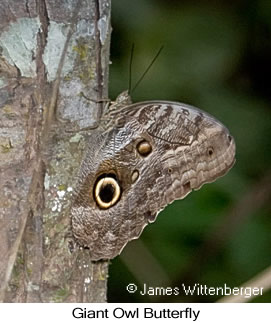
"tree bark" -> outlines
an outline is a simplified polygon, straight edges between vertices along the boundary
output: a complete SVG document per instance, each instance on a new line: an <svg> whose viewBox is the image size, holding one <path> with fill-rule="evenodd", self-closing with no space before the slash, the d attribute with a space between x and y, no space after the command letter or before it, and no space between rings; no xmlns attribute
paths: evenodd
<svg viewBox="0 0 271 323"><path fill-rule="evenodd" d="M80 248L74 240L71 232L69 206L76 180L76 175L82 159L87 138L85 129L94 127L102 113L102 105L94 102L107 97L108 69L110 37L110 0L73 0L69 1L43 0L2 0L0 4L0 256L0 302L102 302L106 301L107 262L91 262L88 250Z"/></svg>

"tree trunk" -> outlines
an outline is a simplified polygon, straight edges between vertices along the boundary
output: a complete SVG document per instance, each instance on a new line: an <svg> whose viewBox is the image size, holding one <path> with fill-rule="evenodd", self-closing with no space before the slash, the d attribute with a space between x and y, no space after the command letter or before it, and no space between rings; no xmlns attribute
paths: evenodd
<svg viewBox="0 0 271 323"><path fill-rule="evenodd" d="M88 250L80 248L75 242L71 233L69 207L78 169L82 159L86 142L85 128L93 128L102 113L102 105L94 102L107 97L108 70L110 35L110 0L77 0L67 1L45 0L2 0L0 4L0 247L0 302L102 302L106 301L107 262L91 262Z"/></svg>

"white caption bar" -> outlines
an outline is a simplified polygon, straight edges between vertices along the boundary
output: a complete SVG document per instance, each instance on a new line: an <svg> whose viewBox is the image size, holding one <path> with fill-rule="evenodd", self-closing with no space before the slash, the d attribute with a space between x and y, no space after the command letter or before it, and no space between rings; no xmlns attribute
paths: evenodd
<svg viewBox="0 0 271 323"><path fill-rule="evenodd" d="M67 323L72 322L142 322L204 322L213 323L244 322L268 322L270 318L270 304L207 304L183 303L150 303L132 304L128 303L122 304L109 303L101 304L99 303L91 304L16 304L0 304L0 321L4 323L9 322L45 323L52 322L63 322Z"/></svg>

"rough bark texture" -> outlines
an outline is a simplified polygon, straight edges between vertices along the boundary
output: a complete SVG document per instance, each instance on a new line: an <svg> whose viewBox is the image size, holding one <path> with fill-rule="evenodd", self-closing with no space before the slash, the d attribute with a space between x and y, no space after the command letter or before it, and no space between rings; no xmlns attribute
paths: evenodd
<svg viewBox="0 0 271 323"><path fill-rule="evenodd" d="M76 244L71 233L69 207L78 169L83 155L86 139L83 129L94 126L101 113L101 105L93 101L107 97L107 90L110 32L110 0L70 0L66 1L52 0L3 0L0 4L0 256L0 302L102 302L106 300L107 262L90 262L88 250L82 249Z"/></svg>

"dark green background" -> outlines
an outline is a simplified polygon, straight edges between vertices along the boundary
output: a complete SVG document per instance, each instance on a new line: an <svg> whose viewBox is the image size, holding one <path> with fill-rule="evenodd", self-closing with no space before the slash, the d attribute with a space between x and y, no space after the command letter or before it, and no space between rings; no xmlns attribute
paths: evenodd
<svg viewBox="0 0 271 323"><path fill-rule="evenodd" d="M153 67L133 94L133 101L160 99L189 103L213 114L229 128L236 141L237 149L236 164L228 174L214 183L203 186L201 190L194 192L181 201L177 201L160 213L156 222L145 229L139 240L130 242L121 255L113 260L110 269L108 300L112 302L212 302L218 299L214 296L143 297L139 293L129 294L126 290L127 283L135 283L140 287L145 283L152 286L162 286L181 287L181 283L190 284L200 283L210 286L239 286L269 266L271 262L270 172L271 148L270 142L271 124L270 104L271 68L271 0L247 1L203 1L113 0L112 17L112 34L110 80L110 95L112 99L128 87L129 57L132 43L136 43L132 73L134 83L144 71L162 44L164 49ZM267 292L264 296L256 298L254 302L271 302L271 292Z"/></svg>

